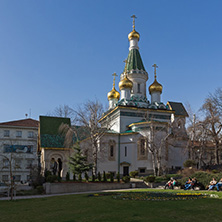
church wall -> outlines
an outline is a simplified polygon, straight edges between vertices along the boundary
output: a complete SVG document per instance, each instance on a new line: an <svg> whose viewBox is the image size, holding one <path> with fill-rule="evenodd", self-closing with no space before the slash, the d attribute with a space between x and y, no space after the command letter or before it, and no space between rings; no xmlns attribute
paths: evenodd
<svg viewBox="0 0 222 222"><path fill-rule="evenodd" d="M178 167L179 167L183 168L183 164L188 158L188 152L183 148L178 147L174 147L170 146L169 149L169 155L167 163L168 167L168 168L172 168L172 165L174 169Z"/></svg>

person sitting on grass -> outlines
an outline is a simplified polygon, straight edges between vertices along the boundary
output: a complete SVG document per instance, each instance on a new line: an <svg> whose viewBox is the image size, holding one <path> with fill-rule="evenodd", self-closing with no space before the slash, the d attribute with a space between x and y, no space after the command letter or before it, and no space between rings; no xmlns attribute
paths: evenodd
<svg viewBox="0 0 222 222"><path fill-rule="evenodd" d="M197 180L194 176L194 178L192 178L191 185L191 189L194 190L197 185Z"/></svg>
<svg viewBox="0 0 222 222"><path fill-rule="evenodd" d="M221 185L222 187L222 177L220 180L216 185L217 190L219 193L220 189Z"/></svg>
<svg viewBox="0 0 222 222"><path fill-rule="evenodd" d="M172 177L165 185L164 189L168 189L166 188L170 189L173 189L173 183L174 179Z"/></svg>
<svg viewBox="0 0 222 222"><path fill-rule="evenodd" d="M214 178L213 177L211 182L210 180L210 185L208 187L208 191L211 190L213 190L217 183L216 179Z"/></svg>
<svg viewBox="0 0 222 222"><path fill-rule="evenodd" d="M186 190L190 189L192 184L190 183L192 183L192 179L190 177L187 182L186 180L184 191L185 190Z"/></svg>

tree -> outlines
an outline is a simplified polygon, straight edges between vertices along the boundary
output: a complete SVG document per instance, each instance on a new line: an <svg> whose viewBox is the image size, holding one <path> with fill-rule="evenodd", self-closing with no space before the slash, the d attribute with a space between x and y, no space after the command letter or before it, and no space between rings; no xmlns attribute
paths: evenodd
<svg viewBox="0 0 222 222"><path fill-rule="evenodd" d="M13 172L14 172L16 167L15 163L13 168L13 162L15 162L14 157L13 159L13 155L11 152L10 157L8 157L5 155L0 154L4 159L8 161L9 165L10 176L10 180L9 183L6 183L9 188L10 192L10 199L13 200L13 193L15 192L16 188L16 186L14 180Z"/></svg>
<svg viewBox="0 0 222 222"><path fill-rule="evenodd" d="M222 121L219 108L220 108L220 103L216 103L215 101L217 101L217 97L213 98L214 97L210 96L205 100L205 102L201 108L201 109L204 114L204 119L202 122L204 130L205 128L206 130L206 134L208 138L208 140L211 140L214 144L214 155L215 161L214 159L215 164L219 164L219 151L221 144L221 138Z"/></svg>
<svg viewBox="0 0 222 222"><path fill-rule="evenodd" d="M165 146L166 148L167 139L169 136L168 129L167 125L163 126L161 126L157 124L156 125L154 121L150 121L149 129L143 129L141 130L141 134L145 140L145 146L147 150L151 153L152 159L153 171L155 176L160 175L161 171L162 163L163 150Z"/></svg>
<svg viewBox="0 0 222 222"><path fill-rule="evenodd" d="M61 117L72 118L74 115L74 110L70 107L69 106L64 104L65 105L60 105L56 107L53 113L54 116Z"/></svg>
<svg viewBox="0 0 222 222"><path fill-rule="evenodd" d="M71 170L72 170L73 174L77 174L80 177L82 173L87 172L92 168L92 165L90 164L86 164L87 160L86 156L84 156L81 152L81 150L78 142L74 145L73 150L74 148L74 153L70 158L70 162L69 162Z"/></svg>
<svg viewBox="0 0 222 222"><path fill-rule="evenodd" d="M97 100L94 101L90 100L80 106L74 111L75 113L75 123L81 127L84 131L87 136L88 134L88 140L90 143L87 149L90 149L92 154L93 169L93 173L96 177L97 173L97 169L98 155L100 143L101 139L107 130L110 126L108 118L107 119L106 123L107 121L106 127L102 128L99 122L100 118L101 118L103 113L104 113L103 105ZM65 132L65 138L66 146L69 146L73 141L74 134L76 138L79 139L80 135L78 135L78 130L81 128L77 127L73 127L71 128L66 125L62 125L59 130Z"/></svg>

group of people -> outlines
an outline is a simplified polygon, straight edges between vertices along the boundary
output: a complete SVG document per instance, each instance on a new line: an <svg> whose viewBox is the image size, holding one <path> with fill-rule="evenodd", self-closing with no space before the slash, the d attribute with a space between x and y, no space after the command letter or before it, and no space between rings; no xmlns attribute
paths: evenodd
<svg viewBox="0 0 222 222"><path fill-rule="evenodd" d="M193 189L193 191L197 184L197 180L194 176L194 178L189 178L186 182L184 186L184 190Z"/></svg>
<svg viewBox="0 0 222 222"><path fill-rule="evenodd" d="M222 177L219 181L218 183L215 178L211 178L213 179L210 181L209 187L208 185L208 190L213 190L216 186L218 192L220 189L221 186L222 188Z"/></svg>
<svg viewBox="0 0 222 222"><path fill-rule="evenodd" d="M174 186L177 186L178 184L177 180L171 177L170 179L165 185L164 189L174 189Z"/></svg>
<svg viewBox="0 0 222 222"><path fill-rule="evenodd" d="M194 191L195 187L200 187L200 189L202 184L197 182L197 180L194 176L194 178L189 178L186 182L184 186L184 190L193 189ZM215 178L211 178L213 179L211 180L209 185L208 188L207 186L208 190L214 190L212 189L216 188L218 192L222 186L222 178L217 182ZM164 189L174 189L174 186L178 186L178 183L176 179L172 178L170 178L170 179L165 185ZM201 188L204 189L204 187Z"/></svg>

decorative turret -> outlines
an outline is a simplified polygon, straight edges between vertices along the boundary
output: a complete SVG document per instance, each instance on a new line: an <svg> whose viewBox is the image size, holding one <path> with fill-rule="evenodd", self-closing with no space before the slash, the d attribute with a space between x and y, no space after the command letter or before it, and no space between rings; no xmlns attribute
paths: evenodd
<svg viewBox="0 0 222 222"><path fill-rule="evenodd" d="M128 79L126 71L127 61L127 60L124 61L125 63L124 76L122 80L119 83L119 88L121 92L121 100L124 99L130 99L132 87L133 87L133 83L132 81Z"/></svg>
<svg viewBox="0 0 222 222"><path fill-rule="evenodd" d="M156 68L157 68L159 67L155 64L151 67L154 67L154 81L149 87L149 92L151 96L151 103L158 102L156 103L160 103L161 100L160 95L162 94L162 90L163 88L161 84L157 82L156 77Z"/></svg>
<svg viewBox="0 0 222 222"><path fill-rule="evenodd" d="M129 33L128 37L130 45L129 50L127 61L126 71L124 71L127 75L128 79L132 81L133 83L133 87L131 91L131 96L142 98L146 98L146 82L148 79L148 75L144 67L139 51L138 42L140 38L140 34L135 30L135 20L136 16L134 15L130 17L134 18L133 19L133 30ZM121 79L122 81L125 76L123 72L121 75Z"/></svg>
<svg viewBox="0 0 222 222"><path fill-rule="evenodd" d="M115 72L113 75L114 76L113 81L113 87L112 89L107 95L109 102L109 109L113 109L116 105L120 97L120 96L119 92L115 89L115 77L117 76Z"/></svg>

